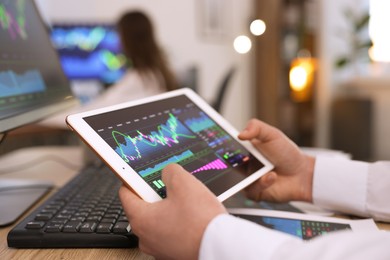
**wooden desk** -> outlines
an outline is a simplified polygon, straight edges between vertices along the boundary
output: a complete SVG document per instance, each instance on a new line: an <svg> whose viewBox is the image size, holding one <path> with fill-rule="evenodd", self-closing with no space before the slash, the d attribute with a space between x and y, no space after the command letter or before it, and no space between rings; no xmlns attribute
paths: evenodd
<svg viewBox="0 0 390 260"><path fill-rule="evenodd" d="M81 168L83 164L83 150L79 147L70 147L65 146L61 147L49 147L31 148L15 151L0 158L0 172L6 169L10 169L16 166L20 169L9 174L0 174L0 180L6 178L19 179L42 179L52 181L56 187L61 187L77 173L77 168ZM7 235L14 225L3 228L0 228L0 259L94 259L153 259L153 258L140 252L138 249L113 249L109 248L97 249L22 249L8 248L7 243ZM23 167L24 162L31 162L29 161L41 161L28 167ZM35 208L52 194L57 188L42 199L34 208ZM66 166L59 161L53 160L55 157L69 163Z"/></svg>

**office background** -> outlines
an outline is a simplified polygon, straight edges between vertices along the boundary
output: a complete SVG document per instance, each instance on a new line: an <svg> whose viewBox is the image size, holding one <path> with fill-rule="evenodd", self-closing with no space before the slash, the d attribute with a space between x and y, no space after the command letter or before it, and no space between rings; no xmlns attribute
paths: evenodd
<svg viewBox="0 0 390 260"><path fill-rule="evenodd" d="M248 32L247 24L252 14L252 1L223 1L224 12L219 19L225 22L218 32L209 32L202 23L202 18L205 14L208 1L182 1L178 0L158 1L116 0L112 1L104 0L97 1L89 0L75 1L39 0L40 7L49 22L71 22L100 23L115 23L122 13L130 9L142 9L150 15L155 25L157 36L169 58L174 69L180 73L193 66L198 67L198 90L205 99L211 101L216 93L217 87L226 73L234 65L241 68L234 78L228 96L227 104L234 100L234 106L224 106L224 115L235 125L240 128L245 125L248 118L254 116L250 104L251 73L250 66L251 59L250 55L238 55L233 48L233 40L236 35Z"/></svg>
<svg viewBox="0 0 390 260"><path fill-rule="evenodd" d="M243 128L249 118L258 117L280 128L301 145L346 150L359 155L360 151L369 151L358 158L370 160L390 159L390 139L386 138L386 134L390 128L386 115L390 108L389 101L390 92L387 88L386 66L382 64L371 64L360 60L343 68L335 66L338 58L351 50L352 46L346 36L351 31L351 22L346 15L346 10L358 16L369 12L369 0L328 0L307 0L303 1L281 0L271 2L248 0L241 1L221 0L182 1L178 0L156 1L118 0L111 1L75 0L65 1L55 0L37 0L48 22L92 22L113 23L126 10L135 8L144 10L150 14L156 26L157 34L175 70L179 72L195 66L198 70L197 79L199 93L210 102L214 99L219 85L228 70L234 65L238 69L232 79L221 112L238 129ZM259 79L261 73L276 75L277 79L288 77L288 71L283 70L284 48L290 39L284 36L296 19L299 24L303 21L306 34L311 36L309 47L312 57L316 58L317 65L314 88L308 119L301 115L293 100L286 100L286 94L279 94L288 88L288 83L281 87L278 82ZM337 146L334 136L340 134L339 125L335 127L333 115L334 103L340 96L355 99L368 99L370 103L363 112L368 116L363 118L361 114L345 114L346 119L352 118L361 123L362 133L353 138L365 139L372 145L350 148L349 144ZM249 23L255 18L261 18L268 13L272 18L267 25L267 32L260 37L249 36L252 41L252 49L247 53L242 55L235 52L233 48L233 39L239 35L249 35ZM271 57L259 65L258 61L264 57ZM273 64L274 58L283 60L277 65ZM302 130L299 124L303 124L308 130ZM369 33L364 29L363 38ZM265 89L258 92L259 87ZM299 52L297 47L294 54ZM271 56L266 53L275 53ZM352 130L343 129L348 132Z"/></svg>
<svg viewBox="0 0 390 260"><path fill-rule="evenodd" d="M369 9L369 1L281 0L242 1L206 0L180 1L133 1L127 0L76 1L38 0L49 24L60 23L114 23L121 13L129 9L143 9L151 15L156 25L158 36L178 75L190 68L197 67L198 92L210 103L214 100L221 82L233 66L235 74L229 86L226 99L220 112L240 130L249 118L255 116L279 127L302 146L310 146L337 149L347 152L354 158L369 160L389 159L387 134L389 129L388 111L390 103L386 62L369 62L364 57L335 65L339 58L353 49L346 36L354 30L359 29L355 35L364 38L368 37L367 24L364 19ZM59 188L71 175L60 173L61 179L51 173L59 168L55 163L52 170L42 163L43 170L34 167L22 168L21 172L12 176L23 178L27 177L52 179ZM304 69L307 57L315 69L311 80L305 79L305 92L293 91L291 74L294 68ZM252 42L252 50L242 56L233 50L233 40L239 35L248 35ZM263 18L268 28L263 36L256 37L249 34L248 25L255 18ZM11 255L35 254L39 251L19 251L7 248L5 241L9 228L2 229L3 245L2 252ZM78 146L67 152L76 157L64 156L75 163L84 159L85 154ZM358 16L358 28L351 30L347 12ZM75 254L75 251L42 251L41 254ZM51 131L37 129L37 134L45 139L50 138ZM1 157L12 165L20 160L10 155ZM27 146L20 136L11 134L9 138ZM17 152L31 152L38 156L35 150L22 149ZM139 254L137 250L126 250L126 254ZM32 133L21 129L21 137ZM44 147L45 153L53 153L50 147ZM99 251L92 250L84 253L92 255ZM3 161L2 166L9 171L7 164ZM111 254L112 250L104 250L104 253ZM21 158L31 158L23 153ZM76 171L68 169L72 176Z"/></svg>

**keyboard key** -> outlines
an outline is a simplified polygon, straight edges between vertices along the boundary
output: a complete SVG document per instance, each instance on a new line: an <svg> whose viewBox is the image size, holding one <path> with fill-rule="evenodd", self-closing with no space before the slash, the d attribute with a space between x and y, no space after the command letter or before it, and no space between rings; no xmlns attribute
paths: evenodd
<svg viewBox="0 0 390 260"><path fill-rule="evenodd" d="M55 223L54 224L50 224L46 227L45 232L52 233L57 233L61 231L62 230L63 224L59 224Z"/></svg>
<svg viewBox="0 0 390 260"><path fill-rule="evenodd" d="M61 210L60 213L62 215L71 215L75 213L75 210L63 209L65 210Z"/></svg>
<svg viewBox="0 0 390 260"><path fill-rule="evenodd" d="M99 222L102 223L110 223L115 224L116 220L115 218L104 218Z"/></svg>
<svg viewBox="0 0 390 260"><path fill-rule="evenodd" d="M73 221L69 221L69 222L65 224L63 228L63 232L74 233L78 232L82 224L81 222Z"/></svg>
<svg viewBox="0 0 390 260"><path fill-rule="evenodd" d="M73 217L87 217L88 215L88 213L84 212L78 212L74 214Z"/></svg>
<svg viewBox="0 0 390 260"><path fill-rule="evenodd" d="M104 216L104 212L100 211L94 211L90 213L90 216L100 216L100 217Z"/></svg>
<svg viewBox="0 0 390 260"><path fill-rule="evenodd" d="M120 222L128 222L128 220L126 216L122 216L120 217L119 217L117 221Z"/></svg>
<svg viewBox="0 0 390 260"><path fill-rule="evenodd" d="M106 212L107 211L107 207L102 207L98 206L93 209L97 211Z"/></svg>
<svg viewBox="0 0 390 260"><path fill-rule="evenodd" d="M71 220L69 221L73 221L84 222L86 218L84 217L73 217L69 219Z"/></svg>
<svg viewBox="0 0 390 260"><path fill-rule="evenodd" d="M28 222L25 227L27 229L41 229L45 224L45 222L41 221L30 221L32 222Z"/></svg>
<svg viewBox="0 0 390 260"><path fill-rule="evenodd" d="M51 223L60 224L64 224L68 221L65 219L53 219L49 222Z"/></svg>
<svg viewBox="0 0 390 260"><path fill-rule="evenodd" d="M114 218L116 219L120 216L118 214L107 214L103 217L108 218Z"/></svg>
<svg viewBox="0 0 390 260"><path fill-rule="evenodd" d="M118 214L118 216L121 212L121 210L119 209L110 209L112 208L108 209L106 213L109 214Z"/></svg>
<svg viewBox="0 0 390 260"><path fill-rule="evenodd" d="M35 218L35 220L42 220L46 221L51 219L53 216L52 214L37 214Z"/></svg>
<svg viewBox="0 0 390 260"><path fill-rule="evenodd" d="M66 220L70 219L71 215L64 215L60 214L56 216L55 219L60 220Z"/></svg>
<svg viewBox="0 0 390 260"><path fill-rule="evenodd" d="M57 211L58 210L50 209L43 209L39 212L42 214L50 214L54 215Z"/></svg>
<svg viewBox="0 0 390 260"><path fill-rule="evenodd" d="M89 216L88 218L87 216L87 221L101 222L99 221L103 218L100 216Z"/></svg>
<svg viewBox="0 0 390 260"><path fill-rule="evenodd" d="M92 210L92 208L88 207L85 207L81 208L77 211L80 213L90 213Z"/></svg>
<svg viewBox="0 0 390 260"><path fill-rule="evenodd" d="M97 228L96 232L99 233L111 233L111 231L114 225L111 223L100 223Z"/></svg>
<svg viewBox="0 0 390 260"><path fill-rule="evenodd" d="M95 222L86 222L82 224L79 231L82 233L90 233L94 232L97 226L97 223Z"/></svg>
<svg viewBox="0 0 390 260"><path fill-rule="evenodd" d="M130 226L128 222L119 222L114 226L113 231L113 233L119 233L117 234L126 233L130 232Z"/></svg>

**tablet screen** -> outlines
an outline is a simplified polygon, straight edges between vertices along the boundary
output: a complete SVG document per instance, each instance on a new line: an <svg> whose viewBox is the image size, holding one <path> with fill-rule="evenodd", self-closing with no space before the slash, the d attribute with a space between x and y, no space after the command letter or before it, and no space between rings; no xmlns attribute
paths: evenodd
<svg viewBox="0 0 390 260"><path fill-rule="evenodd" d="M166 195L165 186L161 179L161 170L170 163L178 163L202 182L217 196L241 181L264 166L260 161L256 158L192 101L185 95L178 96L91 116L83 118L112 149L156 191L163 199Z"/></svg>

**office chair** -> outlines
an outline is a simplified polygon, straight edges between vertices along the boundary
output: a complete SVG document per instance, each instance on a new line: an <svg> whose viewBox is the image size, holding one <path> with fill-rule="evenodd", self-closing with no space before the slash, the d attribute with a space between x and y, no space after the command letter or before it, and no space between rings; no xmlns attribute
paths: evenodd
<svg viewBox="0 0 390 260"><path fill-rule="evenodd" d="M234 66L230 68L227 73L224 77L218 89L218 91L215 99L212 103L212 106L216 111L221 112L221 110L222 104L226 95L227 90L233 76L236 70Z"/></svg>
<svg viewBox="0 0 390 260"><path fill-rule="evenodd" d="M189 88L198 93L198 73L199 75L198 69L196 66L192 66L190 67L184 71L177 73L178 82L179 84L179 88L185 88L183 87Z"/></svg>

